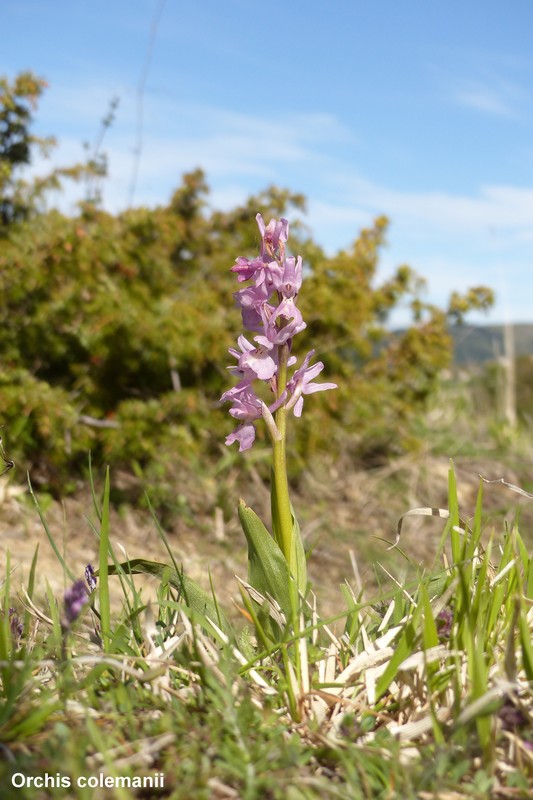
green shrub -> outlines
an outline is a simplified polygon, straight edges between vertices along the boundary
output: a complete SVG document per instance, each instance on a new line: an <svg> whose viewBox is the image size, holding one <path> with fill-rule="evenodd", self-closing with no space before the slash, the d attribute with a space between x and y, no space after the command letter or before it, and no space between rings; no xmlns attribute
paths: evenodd
<svg viewBox="0 0 533 800"><path fill-rule="evenodd" d="M409 267L401 266L389 280L378 282L377 271L388 223L382 216L360 234L351 247L329 258L306 233L296 214L304 208L304 198L273 187L227 213L210 210L207 204L208 188L201 170L186 175L168 205L154 209L136 208L117 215L106 214L93 202L82 203L75 218L52 211L40 213L37 205L4 226L0 263L0 308L2 383L0 418L6 426L6 444L47 483L82 474L80 454L91 448L95 458L143 469L161 458L160 452L217 455L233 423L218 407L218 397L231 384L225 366L233 361L227 353L241 327L237 310L227 303L235 284L230 269L237 256L251 256L257 248L252 220L258 210L265 218L287 216L292 222L291 242L304 257L307 286L302 298L302 312L308 324L299 358L319 340L328 378L339 383L340 391L331 397L317 399L305 422L298 425L294 449L304 458L325 447L333 454L348 446L356 458L371 461L414 444L408 421L423 409L452 353L448 325L471 307L487 307L491 295L484 289L471 290L465 297L454 295L446 312L420 302L421 281ZM411 303L414 323L402 333L392 337L385 326L389 314L400 303ZM0 168L7 157L0 135ZM28 138L30 150L39 141ZM22 123L31 124L31 114Z"/></svg>

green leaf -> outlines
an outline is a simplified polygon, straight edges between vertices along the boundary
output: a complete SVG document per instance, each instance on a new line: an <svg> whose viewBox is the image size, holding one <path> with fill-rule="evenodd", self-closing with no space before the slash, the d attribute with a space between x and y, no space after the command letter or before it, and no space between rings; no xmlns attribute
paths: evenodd
<svg viewBox="0 0 533 800"><path fill-rule="evenodd" d="M106 653L110 652L111 638L111 618L109 588L108 582L109 522L110 488L110 480L109 467L107 467L105 476L104 493L100 523L101 522L99 542L99 576L98 593L99 599L102 636L104 647Z"/></svg>
<svg viewBox="0 0 533 800"><path fill-rule="evenodd" d="M35 494L28 474L28 481L29 491L34 503L41 522L45 531L46 535L63 570L73 582L77 580L76 576L68 566L65 561L57 546L44 517L42 510Z"/></svg>
<svg viewBox="0 0 533 800"><path fill-rule="evenodd" d="M472 686L472 700L481 698L488 692L488 670L483 645L482 638L474 632L473 627L469 622L465 631L465 639L467 658L467 667ZM486 755L490 752L492 737L492 722L490 717L479 713L476 717L476 725L478 737L482 748Z"/></svg>
<svg viewBox="0 0 533 800"><path fill-rule="evenodd" d="M240 500L238 512L241 523L248 545L249 571L249 583L262 594L270 594L287 614L291 614L291 579L287 563L281 550L262 522L253 510Z"/></svg>
<svg viewBox="0 0 533 800"><path fill-rule="evenodd" d="M525 609L522 603L520 603L520 615L518 621L518 625L522 650L523 666L524 670L529 681L533 681L533 647L531 641L531 634L528 623Z"/></svg>
<svg viewBox="0 0 533 800"><path fill-rule="evenodd" d="M457 529L461 523L459 512L456 481L453 464L452 462L448 474L449 519L448 527L450 532L450 539L453 562L457 564L463 559L462 548L462 542L461 537Z"/></svg>
<svg viewBox="0 0 533 800"><path fill-rule="evenodd" d="M440 644L436 625L426 585L422 582L419 589L420 599L419 601L423 608L423 617L422 630L424 649L428 650Z"/></svg>
<svg viewBox="0 0 533 800"><path fill-rule="evenodd" d="M526 590L525 588L526 594L527 599L533 599L533 558L531 558L528 563L526 575L527 575Z"/></svg>
<svg viewBox="0 0 533 800"><path fill-rule="evenodd" d="M290 565L290 570L296 581L296 584L301 594L305 596L307 588L307 568L306 557L299 525L291 503L291 511L293 522L293 532L291 544Z"/></svg>
<svg viewBox="0 0 533 800"><path fill-rule="evenodd" d="M405 660L412 654L416 639L416 631L413 621L409 621L405 626L396 645L394 653L381 676L378 679L376 687L376 698L379 699L383 696L396 676L400 665Z"/></svg>
<svg viewBox="0 0 533 800"><path fill-rule="evenodd" d="M165 564L138 558L116 565L108 565L108 575L119 574L120 570L127 574L150 574L162 580L163 578L179 592L181 601L186 608L192 612L192 621L200 624L212 633L211 628L208 624L209 620L213 621L225 634L229 635L231 630L228 620L221 609L207 593L194 581L175 569Z"/></svg>
<svg viewBox="0 0 533 800"><path fill-rule="evenodd" d="M376 696L378 700L385 694L391 683L396 677L399 667L403 661L411 655L417 640L416 631L423 609L423 603L418 603L412 615L411 619L406 622L396 644L394 653L389 662L385 670L377 681L376 690Z"/></svg>

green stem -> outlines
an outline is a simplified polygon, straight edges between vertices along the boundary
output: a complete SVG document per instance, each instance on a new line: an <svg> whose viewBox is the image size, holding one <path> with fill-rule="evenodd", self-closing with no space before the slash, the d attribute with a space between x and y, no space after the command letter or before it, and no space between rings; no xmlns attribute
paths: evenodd
<svg viewBox="0 0 533 800"><path fill-rule="evenodd" d="M293 525L289 493L286 462L286 422L287 412L283 405L275 414L275 420L280 436L279 440L273 440L273 476L275 485L276 503L277 507L272 509L273 517L277 518L278 544L283 553L290 568L292 544ZM278 398L286 388L287 378L287 363L289 355L289 349L287 345L280 345L279 350L278 387Z"/></svg>

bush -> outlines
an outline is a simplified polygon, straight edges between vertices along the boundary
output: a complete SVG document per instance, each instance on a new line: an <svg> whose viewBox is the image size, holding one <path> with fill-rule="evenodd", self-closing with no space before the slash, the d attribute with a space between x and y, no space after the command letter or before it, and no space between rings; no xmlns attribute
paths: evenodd
<svg viewBox="0 0 533 800"><path fill-rule="evenodd" d="M54 210L40 214L37 207L6 225L0 258L2 395L0 407L9 447L39 475L39 480L60 486L65 474L73 478L81 474L81 454L91 447L95 456L125 466L145 468L163 452L217 454L232 422L218 407L218 397L230 385L225 367L241 323L230 297L235 288L230 268L236 257L257 252L254 215L295 217L304 207L303 197L272 187L229 213L208 210L208 188L201 170L187 174L167 205L156 209L136 208L115 216L101 211L94 202L81 203L79 213L71 219ZM332 454L350 445L355 458L374 460L412 444L407 421L423 409L452 353L448 324L472 307L485 307L491 302L488 290L474 289L464 298L454 295L446 312L420 302L421 281L409 267L402 266L384 283L377 282L377 269L389 222L382 216L356 239L352 247L329 259L296 219L290 236L296 250L304 255L307 282L301 308L308 325L300 357L319 340L328 378L337 382L341 390L328 398L316 398L311 413L297 427L294 449L305 457L326 445ZM385 326L389 314L400 302L412 304L413 326L393 337ZM0 133L0 162L7 157Z"/></svg>

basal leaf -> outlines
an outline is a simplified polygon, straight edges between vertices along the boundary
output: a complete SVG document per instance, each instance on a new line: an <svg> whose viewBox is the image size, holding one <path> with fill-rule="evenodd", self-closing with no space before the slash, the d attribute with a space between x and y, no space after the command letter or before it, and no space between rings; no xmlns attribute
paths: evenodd
<svg viewBox="0 0 533 800"><path fill-rule="evenodd" d="M249 583L262 594L270 594L287 614L291 611L290 588L290 576L287 563L280 548L255 512L241 500L239 504L239 516L248 546L249 570Z"/></svg>
<svg viewBox="0 0 533 800"><path fill-rule="evenodd" d="M299 525L291 503L291 511L293 522L293 532L291 545L290 568L291 572L295 579L299 591L305 596L307 587L307 566L306 557Z"/></svg>

